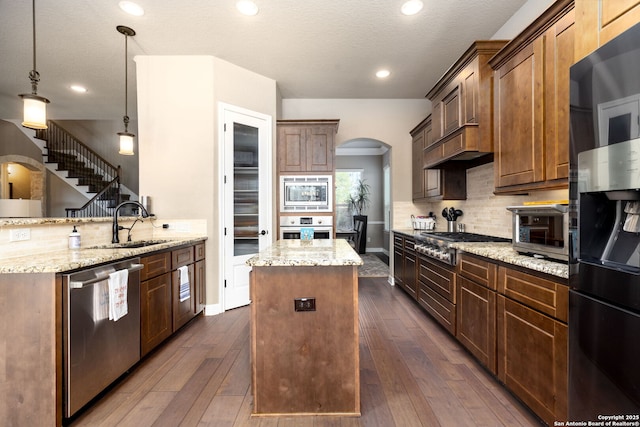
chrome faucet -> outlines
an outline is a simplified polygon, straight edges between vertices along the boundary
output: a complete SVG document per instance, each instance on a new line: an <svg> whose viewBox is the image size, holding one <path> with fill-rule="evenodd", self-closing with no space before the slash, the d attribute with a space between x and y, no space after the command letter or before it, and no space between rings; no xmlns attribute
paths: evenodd
<svg viewBox="0 0 640 427"><path fill-rule="evenodd" d="M118 231L125 228L118 225L118 213L121 207L128 205L134 205L139 207L142 214L142 218L146 218L152 215L147 212L147 211L143 205L138 202L134 201L124 201L118 205L115 209L113 217L112 234L112 243L119 243ZM130 239L131 230L137 221L137 218L132 226L128 228L129 232L128 239Z"/></svg>

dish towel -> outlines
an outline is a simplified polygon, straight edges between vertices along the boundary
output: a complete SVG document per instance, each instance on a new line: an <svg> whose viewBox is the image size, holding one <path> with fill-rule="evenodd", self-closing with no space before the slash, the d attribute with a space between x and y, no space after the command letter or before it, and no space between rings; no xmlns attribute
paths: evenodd
<svg viewBox="0 0 640 427"><path fill-rule="evenodd" d="M188 266L184 266L178 268L180 286L179 287L179 301L182 302L190 298L190 292L189 273Z"/></svg>
<svg viewBox="0 0 640 427"><path fill-rule="evenodd" d="M123 269L109 274L108 284L109 292L109 320L117 321L128 313L128 303L127 299L128 289L128 269Z"/></svg>

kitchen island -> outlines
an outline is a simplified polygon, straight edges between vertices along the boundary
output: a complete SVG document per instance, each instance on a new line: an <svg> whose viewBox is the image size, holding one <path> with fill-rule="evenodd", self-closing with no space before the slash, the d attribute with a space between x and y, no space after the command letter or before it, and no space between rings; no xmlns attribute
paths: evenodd
<svg viewBox="0 0 640 427"><path fill-rule="evenodd" d="M247 261L251 268L251 358L253 401L252 416L287 415L360 415L359 345L358 320L358 266L364 262L344 239L308 240L280 240Z"/></svg>

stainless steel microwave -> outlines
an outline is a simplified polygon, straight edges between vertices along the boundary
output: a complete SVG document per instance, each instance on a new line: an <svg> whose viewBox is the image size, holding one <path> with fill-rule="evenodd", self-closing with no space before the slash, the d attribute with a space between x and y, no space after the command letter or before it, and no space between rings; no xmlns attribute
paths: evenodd
<svg viewBox="0 0 640 427"><path fill-rule="evenodd" d="M562 261L568 261L569 249L568 206L563 204L547 204L541 205L510 206L506 208L512 213L513 248L520 253L527 254L543 258L550 258Z"/></svg>
<svg viewBox="0 0 640 427"><path fill-rule="evenodd" d="M332 200L333 196L332 175L289 175L285 176L280 176L280 212L295 212L299 211L312 212L332 212Z"/></svg>

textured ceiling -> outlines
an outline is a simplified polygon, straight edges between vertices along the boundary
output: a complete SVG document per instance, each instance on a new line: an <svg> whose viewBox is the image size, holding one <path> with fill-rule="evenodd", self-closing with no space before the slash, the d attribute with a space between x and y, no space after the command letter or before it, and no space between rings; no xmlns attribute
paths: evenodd
<svg viewBox="0 0 640 427"><path fill-rule="evenodd" d="M129 40L129 58L139 55L212 55L276 80L283 98L422 98L445 71L475 40L490 38L527 0L424 0L425 7L420 14L408 18L399 12L402 0L257 0L261 12L253 17L242 16L235 10L235 0L137 0L146 9L143 17L125 15L117 6L119 0L36 0L37 68L41 75L38 94L50 98L49 117L56 119L121 119L124 106L124 37L116 31L116 25L127 25L138 33ZM0 119L18 119L21 115L21 103L17 95L30 92L28 73L32 65L31 0L0 0ZM135 63L129 61L130 116L135 117ZM374 78L374 72L381 67L389 68L393 74L385 80ZM88 87L89 93L80 95L71 92L67 87L75 83Z"/></svg>

